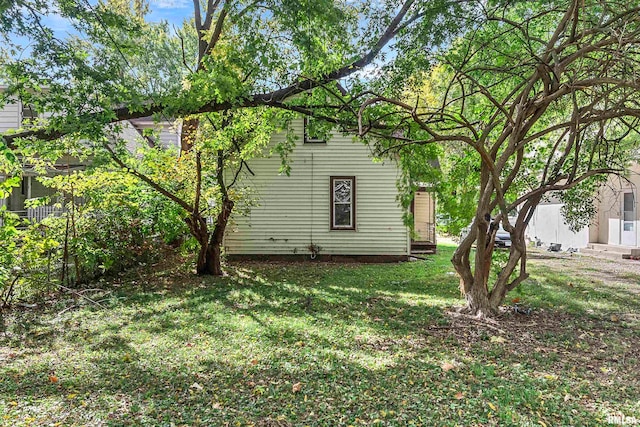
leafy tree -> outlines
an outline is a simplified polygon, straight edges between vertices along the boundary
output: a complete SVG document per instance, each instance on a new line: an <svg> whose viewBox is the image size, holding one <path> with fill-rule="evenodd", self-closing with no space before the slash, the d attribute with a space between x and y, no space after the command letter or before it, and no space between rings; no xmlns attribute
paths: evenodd
<svg viewBox="0 0 640 427"><path fill-rule="evenodd" d="M449 201L468 206L472 200L475 208L471 230L457 248L452 261L461 279L461 289L466 296L468 313L479 316L494 316L508 293L527 278L527 244L524 233L537 205L548 193L557 192L585 207L572 212L583 219L594 211L587 206L602 179L610 174L622 174L638 145L639 93L640 2L634 1L598 0L516 1L507 9L492 9L492 2L488 2L483 23L455 41L445 52L431 57L438 67L420 70L413 87L404 86L404 100L381 93L369 97L360 111L362 133L382 132L363 125L380 117L393 118L395 128L404 132L387 135L396 140L384 150L414 145L441 144L448 165ZM511 235L512 245L507 259L492 280L491 265L496 232L500 223ZM381 113L373 105L384 105Z"/></svg>
<svg viewBox="0 0 640 427"><path fill-rule="evenodd" d="M242 0L194 0L194 18L174 34L165 24L155 25L144 22L145 2L110 1L93 6L88 2L16 0L3 9L0 24L6 34L27 37L30 43L27 52L8 36L2 73L10 84L4 95L17 97L53 115L36 128L3 137L8 147L35 147L41 151L56 145L46 143L64 137L93 141L95 149L104 150L119 165L183 208L188 226L200 245L197 267L199 274L220 274L220 243L236 201L228 187L235 184L242 169L248 174L247 156L261 155L268 131L286 127L292 112L318 116L333 124L353 123L358 98L348 98L337 81L367 67L393 38L408 46L412 30L418 30L437 45L455 25L446 25L448 14L459 2L443 0L432 2L414 0L377 2L330 0L269 0L262 2ZM177 183L160 182L146 172L114 141L118 128L104 125L152 115L160 119L175 118L182 119L181 162L189 165L190 191L182 193ZM52 14L69 19L78 35L62 41L46 26L42 16ZM213 184L218 191L215 211L203 202L203 188ZM285 158L293 140L277 149ZM214 214L213 230L207 223L207 216ZM352 91L357 92L362 86L355 78ZM33 89L47 87L46 96ZM158 149L149 138L151 149Z"/></svg>

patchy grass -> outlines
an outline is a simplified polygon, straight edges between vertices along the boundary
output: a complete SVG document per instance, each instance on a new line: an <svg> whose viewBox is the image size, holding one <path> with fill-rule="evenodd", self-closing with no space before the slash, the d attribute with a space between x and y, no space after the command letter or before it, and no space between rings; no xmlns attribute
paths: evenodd
<svg viewBox="0 0 640 427"><path fill-rule="evenodd" d="M426 261L388 265L286 264L251 263L234 266L226 279L203 279L192 276L182 260L172 260L147 271L131 271L113 282L97 285L107 290L92 296L102 301L103 308L76 301L51 301L37 309L5 313L0 325L0 423L6 425L228 425L232 426L363 425L487 426L494 425L604 425L609 414L640 417L639 348L638 302L625 288L577 278L551 262L537 267L534 259L531 279L512 295L520 307L533 309L530 315L508 312L499 323L477 323L447 313L448 307L461 303L457 279L449 262L453 247L442 246L438 255Z"/></svg>

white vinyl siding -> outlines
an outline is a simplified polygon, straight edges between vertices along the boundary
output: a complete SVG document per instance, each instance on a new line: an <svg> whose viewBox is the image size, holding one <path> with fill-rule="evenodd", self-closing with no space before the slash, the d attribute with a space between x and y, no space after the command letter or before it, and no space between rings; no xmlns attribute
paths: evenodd
<svg viewBox="0 0 640 427"><path fill-rule="evenodd" d="M20 127L21 117L21 104L18 102L11 104L12 103L6 104L0 109L0 133L5 132L10 129L16 130Z"/></svg>
<svg viewBox="0 0 640 427"><path fill-rule="evenodd" d="M291 176L279 175L280 159L278 155L267 158L254 159L248 163L255 175L245 178L253 189L259 205L252 208L247 216L235 215L226 235L225 246L228 254L272 254L277 255L310 254L310 244L320 247L319 255L408 255L408 231L402 220L403 212L396 199L397 194L396 181L400 173L395 163L389 160L373 164L368 147L359 142L353 142L353 137L336 134L325 144L303 144L303 119L295 122L295 129L300 138L290 158L291 164ZM330 218L331 200L330 176L354 176L356 181L355 230L331 230ZM273 142L282 141L283 135L274 135Z"/></svg>

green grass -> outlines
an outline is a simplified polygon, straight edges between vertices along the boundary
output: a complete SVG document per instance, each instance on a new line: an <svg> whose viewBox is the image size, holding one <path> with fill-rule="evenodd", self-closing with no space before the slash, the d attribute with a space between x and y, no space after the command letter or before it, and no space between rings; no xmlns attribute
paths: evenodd
<svg viewBox="0 0 640 427"><path fill-rule="evenodd" d="M608 413L640 417L639 350L640 338L637 325L630 321L610 322L610 314L637 310L637 302L626 302L621 291L612 298L601 298L597 283L579 282L567 287L565 278L547 267L539 270L513 295L535 310L531 316L511 315L495 326L454 319L446 313L449 306L462 304L455 275L449 262L453 247L442 246L438 255L425 261L386 265L284 264L247 264L234 266L226 279L204 279L191 276L186 265L127 273L111 283L101 283L104 309L77 301L51 301L38 309L4 313L0 335L0 424L10 425L166 425L263 426L422 425L426 426L515 425L603 425ZM78 307L59 313L73 303Z"/></svg>

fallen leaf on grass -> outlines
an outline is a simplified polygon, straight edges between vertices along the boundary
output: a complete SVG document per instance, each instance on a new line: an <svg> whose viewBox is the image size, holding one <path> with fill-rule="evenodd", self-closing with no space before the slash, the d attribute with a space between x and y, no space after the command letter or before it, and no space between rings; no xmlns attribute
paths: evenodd
<svg viewBox="0 0 640 427"><path fill-rule="evenodd" d="M464 398L464 394L461 392L457 392L459 393L456 393L454 397L456 398L454 399L460 400Z"/></svg>
<svg viewBox="0 0 640 427"><path fill-rule="evenodd" d="M196 382L194 382L189 388L193 390L200 391L204 390L203 389L203 387L199 384Z"/></svg>
<svg viewBox="0 0 640 427"><path fill-rule="evenodd" d="M444 372L448 372L449 371L456 368L457 367L453 364L449 362L443 362L441 365L441 367Z"/></svg>
<svg viewBox="0 0 640 427"><path fill-rule="evenodd" d="M293 393L297 393L301 391L302 385L300 382L298 382L292 385L292 391Z"/></svg>
<svg viewBox="0 0 640 427"><path fill-rule="evenodd" d="M53 375L50 375L49 377L49 381L52 383L58 383L59 380L57 376Z"/></svg>
<svg viewBox="0 0 640 427"><path fill-rule="evenodd" d="M251 359L251 364L255 366L256 365L258 364L258 360L257 359L253 359L252 361Z"/></svg>
<svg viewBox="0 0 640 427"><path fill-rule="evenodd" d="M490 338L490 342L495 343L505 343L506 341L506 339L504 337L500 336L491 336Z"/></svg>
<svg viewBox="0 0 640 427"><path fill-rule="evenodd" d="M491 410L496 411L497 411L497 408L493 403L489 402L488 401L488 406L489 406Z"/></svg>
<svg viewBox="0 0 640 427"><path fill-rule="evenodd" d="M612 322L619 322L619 320L620 320L618 316L614 314L613 316L612 314L610 318Z"/></svg>

